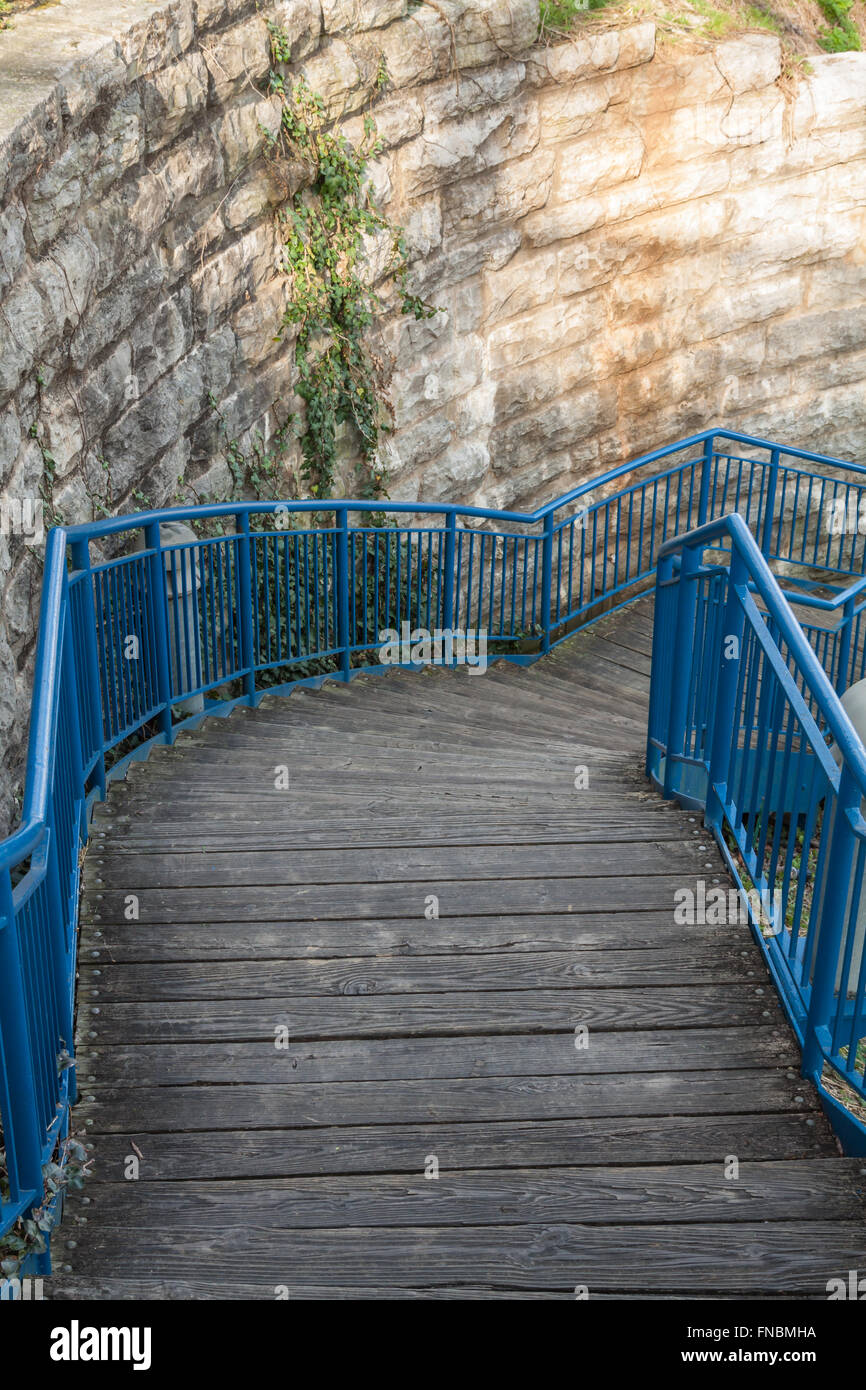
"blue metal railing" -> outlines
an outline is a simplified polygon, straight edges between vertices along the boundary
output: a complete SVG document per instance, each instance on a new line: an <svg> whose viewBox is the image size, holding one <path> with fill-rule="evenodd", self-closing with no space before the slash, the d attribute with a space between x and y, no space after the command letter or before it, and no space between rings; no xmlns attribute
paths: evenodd
<svg viewBox="0 0 866 1390"><path fill-rule="evenodd" d="M860 902L866 855L866 824L861 811L866 795L866 751L847 717L831 678L840 674L835 649L825 645L826 669L742 515L732 514L665 543L659 554L646 771L665 794L702 809L750 906L750 918L803 1053L803 1069L821 1088L823 1101L849 1151L866 1154L866 1128L826 1088L825 1064L856 1096L866 1096L866 958ZM818 600L828 611L849 606L864 587L862 578L836 600ZM731 550L730 566L705 565L705 552L723 541Z"/></svg>
<svg viewBox="0 0 866 1390"><path fill-rule="evenodd" d="M79 861L86 842L89 807L130 761L204 717L297 686L386 668L376 655L386 629L484 629L494 654L526 664L581 627L648 590L661 557L668 574L673 540L735 509L761 541L756 553L787 569L803 600L838 624L813 633L841 684L862 667L863 585L823 597L809 568L831 585L864 575L864 537L825 535L820 513L841 505L857 515L866 493L866 468L730 432L706 431L611 470L533 512L359 500L219 504L150 512L51 531L47 542L22 824L0 847L0 1107L9 1183L0 1189L0 1233L41 1198L43 1164L61 1156L75 1094L74 1068L62 1065L71 1052ZM686 699L693 768L705 758L717 720L711 651L727 599L725 563L740 534L724 522L707 541L721 565L695 581L714 599L698 606L704 617ZM655 739L682 687L662 678L667 657L663 648L654 664L651 724ZM826 690L804 666L798 679L825 719ZM179 540L165 528L171 521L197 527L195 540ZM671 637L669 599L662 599L658 631ZM756 571L752 581L766 602L766 576ZM696 639L681 622L677 642ZM667 759L670 792L677 759ZM815 754L829 778L828 755Z"/></svg>

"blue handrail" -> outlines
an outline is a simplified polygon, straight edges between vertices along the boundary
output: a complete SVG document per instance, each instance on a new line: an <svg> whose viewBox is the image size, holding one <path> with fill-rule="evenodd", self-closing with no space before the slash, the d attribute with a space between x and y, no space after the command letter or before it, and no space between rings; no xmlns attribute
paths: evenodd
<svg viewBox="0 0 866 1390"><path fill-rule="evenodd" d="M0 1233L31 1207L42 1189L41 1166L62 1154L75 1090L74 1071L58 1061L70 1053L80 851L87 838L89 809L129 762L206 715L257 702L263 694L384 669L382 631L410 628L484 629L496 655L528 664L573 632L645 592L661 567L670 580L677 538L709 524L694 543L732 552L732 565L746 563L813 704L844 752L846 773L860 796L862 764L821 663L842 688L866 657L861 641L864 540L827 537L820 521L828 505L859 508L866 494L866 467L727 430L706 430L622 464L532 511L360 499L237 502L156 510L52 530L47 541L22 822L0 846L0 1107L9 1174L9 1196L0 1199ZM806 595L817 612L843 615L837 628L799 627L754 556L855 581L831 600ZM654 661L651 730L672 703ZM190 523L215 533L173 540L166 523ZM701 698L709 701L715 687L706 670L699 673ZM666 785L670 791L678 758L667 757ZM815 748L825 778L833 781L826 757ZM730 511L743 513L738 522L719 521ZM684 609L679 641L689 636Z"/></svg>
<svg viewBox="0 0 866 1390"><path fill-rule="evenodd" d="M803 1071L817 1083L824 1104L849 1152L866 1154L866 1128L824 1084L826 1066L858 1095L866 1096L866 956L860 891L866 866L866 750L758 544L742 517L734 513L668 541L659 552L646 771L663 793L702 810L746 899L753 927L803 1051ZM731 566L703 565L704 552L724 538L731 545ZM675 629L676 643L667 648L665 636ZM716 678L701 681L708 667ZM862 591L862 579L848 593Z"/></svg>

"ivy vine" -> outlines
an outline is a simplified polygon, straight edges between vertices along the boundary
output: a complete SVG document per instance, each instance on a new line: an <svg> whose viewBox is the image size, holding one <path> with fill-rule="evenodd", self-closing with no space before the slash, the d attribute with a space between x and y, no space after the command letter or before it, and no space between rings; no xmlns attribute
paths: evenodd
<svg viewBox="0 0 866 1390"><path fill-rule="evenodd" d="M306 424L301 440L303 478L312 497L331 497L338 463L337 436L339 425L349 422L357 433L363 466L359 486L362 496L386 496L380 449L382 435L393 428L393 412L387 393L387 367L368 343L368 330L383 300L362 272L367 238L385 239L387 250L382 278L393 281L402 312L420 319L432 317L438 309L408 289L408 252L402 228L391 225L374 205L366 177L369 163L384 148L369 114L363 118L363 135L357 146L327 128L324 103L302 78L290 79L284 71L291 58L290 40L279 26L269 22L272 62L268 90L280 100L281 118L277 133L265 133L265 152L280 174L280 165L302 166L303 187L287 196L275 213L282 249L282 269L291 281L291 294L278 337L295 330L295 360L298 373L297 390L306 407Z"/></svg>
<svg viewBox="0 0 866 1390"><path fill-rule="evenodd" d="M60 1199L64 1190L80 1190L89 1174L92 1163L84 1144L70 1135L62 1143L58 1161L52 1160L43 1165L44 1193L42 1203L16 1222L0 1239L0 1279L16 1278L29 1257L44 1253L48 1245L48 1236L57 1222L61 1210ZM10 1195L2 1132L0 1130L0 1194L8 1201ZM57 1066L71 1065L71 1060L62 1053Z"/></svg>

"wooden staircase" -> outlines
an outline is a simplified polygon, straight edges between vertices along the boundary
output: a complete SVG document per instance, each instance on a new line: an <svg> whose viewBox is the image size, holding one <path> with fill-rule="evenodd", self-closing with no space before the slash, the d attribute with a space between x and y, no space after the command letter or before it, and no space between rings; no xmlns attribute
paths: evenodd
<svg viewBox="0 0 866 1390"><path fill-rule="evenodd" d="M826 1298L826 1284L864 1261L863 1161L840 1158L747 927L676 926L676 888L728 881L719 853L698 819L652 794L642 773L653 609L646 599L569 641L530 669L496 664L484 675L435 671L336 682L212 720L135 767L99 810L84 872L79 987L79 1104L74 1119L94 1143L95 1177L70 1205L56 1248L54 1298L575 1298L777 1296Z"/></svg>

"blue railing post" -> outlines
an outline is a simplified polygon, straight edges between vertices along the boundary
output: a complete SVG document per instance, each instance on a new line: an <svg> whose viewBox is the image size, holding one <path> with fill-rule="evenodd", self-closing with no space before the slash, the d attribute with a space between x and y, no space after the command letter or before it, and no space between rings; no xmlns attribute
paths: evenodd
<svg viewBox="0 0 866 1390"><path fill-rule="evenodd" d="M542 653L550 652L551 643L553 594L552 593L552 567L554 524L554 512L552 508L545 516L542 558L541 609L543 628Z"/></svg>
<svg viewBox="0 0 866 1390"><path fill-rule="evenodd" d="M831 1050L832 1042L830 1023L835 1004L836 981L842 952L856 836L849 815L860 816L861 792L848 763L842 762L839 789L833 810L832 832L821 895L815 963L803 1040L802 1074L819 1081L824 1059ZM825 817L830 809L825 806Z"/></svg>
<svg viewBox="0 0 866 1390"><path fill-rule="evenodd" d="M254 706L256 693L253 644L253 612L251 552L252 546L249 512L245 510L235 517L235 528L238 535L238 623L244 691L249 704Z"/></svg>
<svg viewBox="0 0 866 1390"><path fill-rule="evenodd" d="M149 551L148 564L150 582L148 586L154 642L157 692L160 709L158 720L162 732L168 744L173 742L171 667L168 633L168 606L165 569L161 544L159 522L151 522L145 528L145 543Z"/></svg>
<svg viewBox="0 0 866 1390"><path fill-rule="evenodd" d="M647 777L653 777L656 751L655 742L661 742L663 715L666 697L670 692L672 651L669 640L666 606L670 600L670 594L673 584L673 558L669 555L662 558L657 567L656 575L649 700L648 705L647 736L645 769Z"/></svg>
<svg viewBox="0 0 866 1390"><path fill-rule="evenodd" d="M848 670L850 659L854 614L855 598L851 597L844 603L842 611L843 615L839 631L839 641L837 667L835 681L835 690L841 695L847 689Z"/></svg>
<svg viewBox="0 0 866 1390"><path fill-rule="evenodd" d="M25 1004L25 988L17 924L15 916L10 873L7 868L0 873L0 1040L2 1044L8 1112L3 1114L5 1147L13 1201L41 1202L44 1186L42 1175L42 1154L43 1136L38 1114L37 1091Z"/></svg>
<svg viewBox="0 0 866 1390"><path fill-rule="evenodd" d="M445 630L452 630L454 619L454 598L456 538L456 512L447 513L446 521L444 566L443 605L442 625Z"/></svg>
<svg viewBox="0 0 866 1390"><path fill-rule="evenodd" d="M348 553L348 509L344 506L337 508L337 608L338 646L341 651L341 665L342 679L348 683L350 676L349 590L350 581Z"/></svg>
<svg viewBox="0 0 866 1390"><path fill-rule="evenodd" d="M670 799L674 794L675 755L681 756L685 751L688 703L691 672L691 660L694 638L697 593L695 576L700 567L703 549L689 546L682 551L671 672L672 679L663 792L664 797Z"/></svg>
<svg viewBox="0 0 866 1390"><path fill-rule="evenodd" d="M771 448L770 462L765 499L765 507L760 544L765 559L769 559L773 523L775 510L780 451L777 447Z"/></svg>
<svg viewBox="0 0 866 1390"><path fill-rule="evenodd" d="M57 822L52 803L48 827L48 842L45 871L45 881L51 944L49 966L53 976L58 1012L58 1024L62 1043L71 1058L74 1054L74 1033L73 1029L74 997L73 981L74 969L74 944L68 939L71 932L69 890L61 867L57 831ZM74 1067L69 1072L69 1102L74 1103L77 1091Z"/></svg>
<svg viewBox="0 0 866 1390"><path fill-rule="evenodd" d="M704 444L698 507L698 525L703 525L708 519L709 492L713 463L715 444L715 436L711 435L706 439Z"/></svg>
<svg viewBox="0 0 866 1390"><path fill-rule="evenodd" d="M84 586L86 611L83 627L83 657L86 669L81 674L86 677L84 683L88 700L91 726L99 740L99 746L92 774L93 779L99 790L100 798L104 799L106 788L106 779L104 749L104 730L101 697L96 631L95 608L96 598L87 538L70 542L70 551L73 567L85 575L81 582ZM81 700L81 690L79 685L77 698Z"/></svg>
<svg viewBox="0 0 866 1390"><path fill-rule="evenodd" d="M718 679L714 717L714 724L708 771L707 794L705 809L705 824L717 831L721 829L723 810L721 795L729 782L733 732L737 716L736 703L742 647L745 628L745 613L737 592L738 586L745 586L748 581L748 570L742 555L734 548L728 572L728 590L718 658ZM725 649L732 643L735 650L728 656Z"/></svg>

